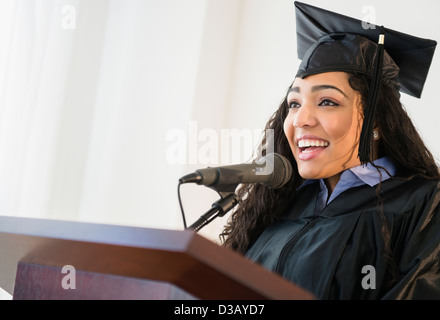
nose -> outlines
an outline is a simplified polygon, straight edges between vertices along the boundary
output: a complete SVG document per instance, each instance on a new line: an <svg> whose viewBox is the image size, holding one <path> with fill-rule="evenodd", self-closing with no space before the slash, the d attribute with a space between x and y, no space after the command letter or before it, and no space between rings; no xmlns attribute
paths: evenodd
<svg viewBox="0 0 440 320"><path fill-rule="evenodd" d="M298 108L294 115L293 122L293 126L297 128L307 127L311 127L315 126L317 122L316 115L312 106L308 103L304 103L301 107Z"/></svg>

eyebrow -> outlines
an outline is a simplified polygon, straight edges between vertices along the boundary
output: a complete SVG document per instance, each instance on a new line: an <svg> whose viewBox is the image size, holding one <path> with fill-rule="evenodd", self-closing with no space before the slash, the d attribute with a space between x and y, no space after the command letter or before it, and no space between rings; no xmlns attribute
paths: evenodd
<svg viewBox="0 0 440 320"><path fill-rule="evenodd" d="M344 95L346 98L347 96L342 90L335 86L331 85L324 84L322 85L317 85L312 87L312 92L316 92L322 90L328 89L332 89L337 91ZM300 93L300 88L296 86L295 87L291 87L289 90L289 93L292 92Z"/></svg>

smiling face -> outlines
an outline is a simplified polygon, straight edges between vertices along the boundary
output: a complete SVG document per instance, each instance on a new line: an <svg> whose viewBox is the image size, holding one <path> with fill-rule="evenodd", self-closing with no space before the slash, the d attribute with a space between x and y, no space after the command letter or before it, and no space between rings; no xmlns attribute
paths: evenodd
<svg viewBox="0 0 440 320"><path fill-rule="evenodd" d="M362 126L361 101L360 93L351 88L348 82L348 75L343 72L330 72L309 76L304 79L296 78L287 97L289 111L284 123L284 131L298 166L299 174L305 179L325 179L331 191L339 180L341 172L345 170L360 165L358 155L359 139Z"/></svg>

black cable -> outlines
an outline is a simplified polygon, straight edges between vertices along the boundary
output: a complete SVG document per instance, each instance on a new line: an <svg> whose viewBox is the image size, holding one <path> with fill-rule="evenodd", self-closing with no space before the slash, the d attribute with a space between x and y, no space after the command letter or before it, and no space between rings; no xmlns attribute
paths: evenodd
<svg viewBox="0 0 440 320"><path fill-rule="evenodd" d="M186 220L183 207L181 199L180 190L181 183L179 180L178 187L178 199L181 211L183 222L184 228L186 231L187 227Z"/></svg>

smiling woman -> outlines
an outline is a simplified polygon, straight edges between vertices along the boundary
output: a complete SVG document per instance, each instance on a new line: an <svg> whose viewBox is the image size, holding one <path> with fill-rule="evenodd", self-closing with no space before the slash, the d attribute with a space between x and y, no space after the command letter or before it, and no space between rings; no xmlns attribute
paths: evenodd
<svg viewBox="0 0 440 320"><path fill-rule="evenodd" d="M382 35L378 35L379 28L364 30L360 21L297 2L296 10L299 54L302 61L297 74L284 99L265 127L274 131L275 151L292 161L293 175L289 182L280 189L269 189L262 185L243 186L239 191L241 201L222 234L225 246L237 251L274 272L308 290L321 299L440 299L440 273L438 266L440 255L440 169L401 104L399 90L416 97L420 96L436 44L435 41L417 38L383 28ZM389 37L389 42L383 42L383 32ZM262 145L264 155L265 138Z"/></svg>
<svg viewBox="0 0 440 320"><path fill-rule="evenodd" d="M299 174L306 179L315 179L326 178L331 182L330 189L333 190L343 169L358 166L360 162L356 152L359 147L360 130L362 123L362 116L360 106L360 94L350 87L347 74L342 72L331 72L310 76L305 79L297 78L289 92L287 99L289 107L289 112L284 122L284 131L298 166Z"/></svg>

